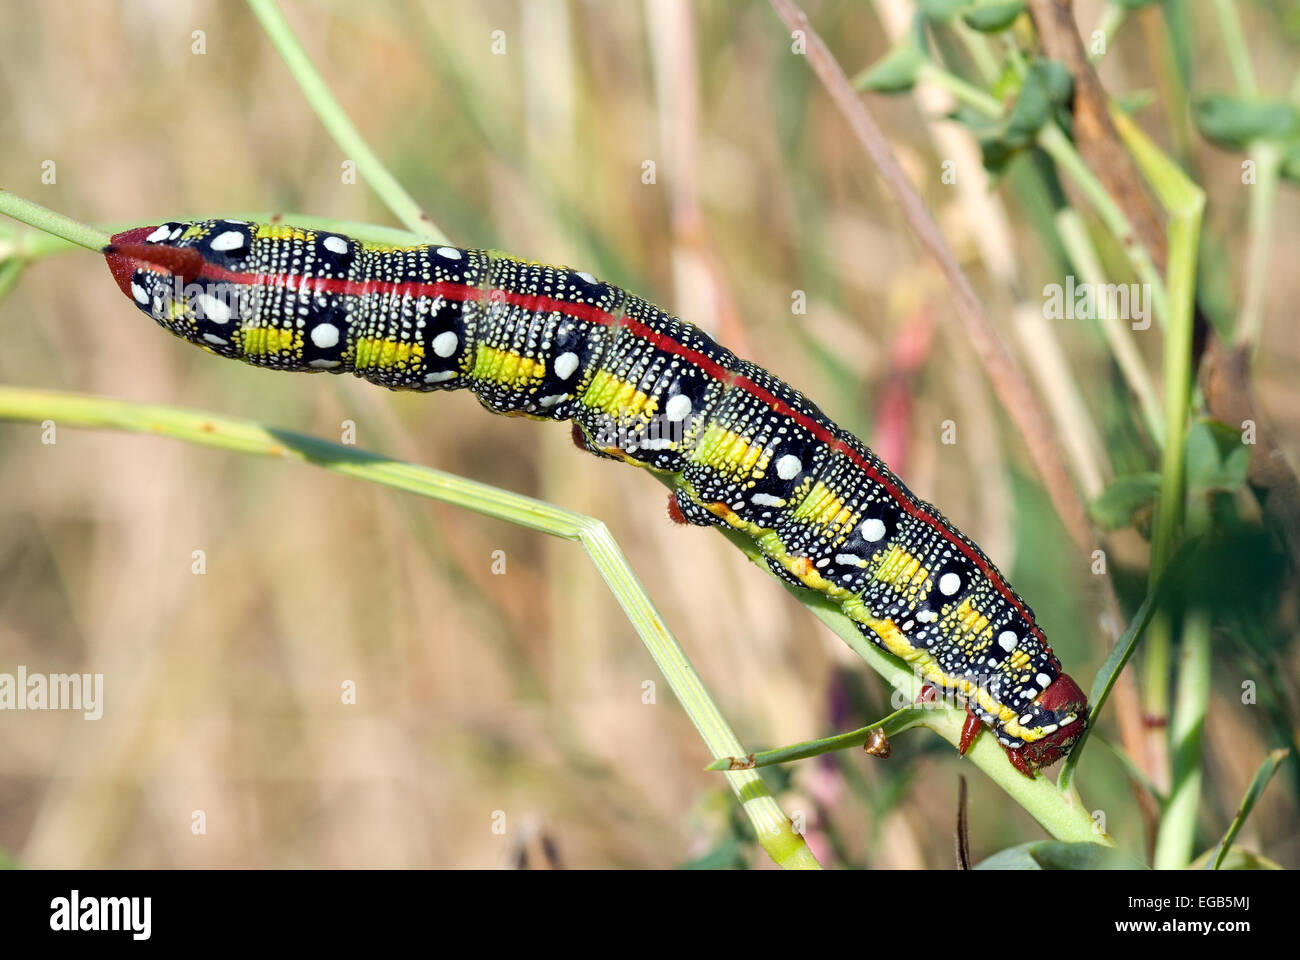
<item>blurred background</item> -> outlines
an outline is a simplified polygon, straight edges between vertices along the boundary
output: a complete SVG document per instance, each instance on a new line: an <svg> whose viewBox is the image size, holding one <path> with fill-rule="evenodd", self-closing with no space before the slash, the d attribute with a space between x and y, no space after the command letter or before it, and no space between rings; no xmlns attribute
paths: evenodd
<svg viewBox="0 0 1300 960"><path fill-rule="evenodd" d="M0 425L0 671L103 673L104 718L61 712L0 713L0 851L29 867L580 867L769 866L695 732L579 546L299 465L263 461L145 436L61 429L50 446L31 425ZM1060 524L954 315L943 279L911 240L897 206L768 5L736 2L284 2L284 12L340 101L390 168L454 242L582 268L662 304L807 392L983 547L1033 606L1064 665L1086 688L1107 653L1095 576ZM345 378L276 375L212 358L165 334L122 300L100 258L78 250L34 264L0 306L0 381L202 409L338 440L351 420L360 446L532 495L605 520L748 750L776 746L858 727L890 711L888 689L841 642L717 534L668 522L663 488L648 475L576 453L566 427L489 416L469 394L397 395ZM0 47L0 185L87 223L145 223L258 210L394 223L364 184L343 183L340 154L242 3L10 0ZM951 869L959 773L967 773L974 858L1045 833L940 739L918 730L898 738L888 761L855 751L764 772L786 811L804 815L813 849L827 865ZM969 131L940 119L948 106L930 93L870 98L870 106L1012 347L1034 367L1041 337L1011 316L1067 271L1014 167L993 188L962 167L957 190L940 175ZM1256 657L1218 633L1198 850L1218 839L1266 750L1295 740L1295 594L1284 592L1258 616L1265 638ZM1293 464L1300 458L1299 193L1282 186L1254 382L1261 416ZM1076 383L1100 481L1157 466L1123 382L1094 322L1055 319L1049 329ZM1238 155L1197 138L1184 145L1209 198L1204 244L1230 318L1242 278L1247 211ZM850 74L885 55L909 3L809 2L808 15ZM1145 12L1126 25L1099 68L1112 93L1155 93L1135 116L1161 145L1171 140L1155 57L1161 30ZM1285 96L1300 65L1300 15L1281 1L1238 4L1259 86ZM1096 741L1080 769L1080 789L1120 844L1142 856L1149 839L1125 766ZM1238 841L1291 868L1300 864L1294 760L1265 795ZM1232 78L1207 4L1188 4L1196 92L1230 88ZM1140 520L1108 541L1111 575L1141 594L1148 552ZM1157 328L1132 338L1158 385L1161 342ZM1273 707L1240 704L1245 679L1274 689ZM1085 32L1102 17L1102 3L1075 6ZM945 420L956 423L957 443L940 441Z"/></svg>

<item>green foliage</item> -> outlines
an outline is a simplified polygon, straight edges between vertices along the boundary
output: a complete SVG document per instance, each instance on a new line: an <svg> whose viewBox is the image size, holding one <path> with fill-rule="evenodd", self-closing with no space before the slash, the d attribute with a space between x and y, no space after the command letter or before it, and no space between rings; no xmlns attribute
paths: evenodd
<svg viewBox="0 0 1300 960"><path fill-rule="evenodd" d="M1222 858L1216 868L1214 862L1219 853L1219 847L1212 848L1196 858L1187 869L1215 869L1223 871L1236 870L1281 870L1285 868L1263 855L1234 845Z"/></svg>
<svg viewBox="0 0 1300 960"><path fill-rule="evenodd" d="M1041 132L1053 124L1069 125L1069 115L1066 108L1071 98L1073 82L1068 70L1061 62L1040 57L1031 63L1021 77L1015 70L1004 70L994 88L995 95L1003 99L1014 94L1014 101L1009 111L1002 118L992 118L966 104L950 114L950 119L968 126L979 140L985 168L992 173L1001 174L1014 157L1035 143Z"/></svg>
<svg viewBox="0 0 1300 960"><path fill-rule="evenodd" d="M949 20L964 8L970 6L971 0L919 0L917 6L920 13L930 20L945 22Z"/></svg>
<svg viewBox="0 0 1300 960"><path fill-rule="evenodd" d="M912 29L906 38L878 62L858 75L852 82L857 89L890 94L910 91L927 61L923 17L919 15L914 19Z"/></svg>
<svg viewBox="0 0 1300 960"><path fill-rule="evenodd" d="M1116 530L1135 524L1149 526L1151 512L1159 494L1161 477L1158 472L1147 471L1118 478L1113 482L1089 504L1089 513L1094 521L1105 530Z"/></svg>
<svg viewBox="0 0 1300 960"><path fill-rule="evenodd" d="M1237 813L1221 841L1214 850L1209 852L1215 855L1204 864L1205 869L1221 869L1234 840L1261 795L1268 785L1280 764L1290 751L1280 749L1271 752L1257 770L1239 806Z"/></svg>
<svg viewBox="0 0 1300 960"><path fill-rule="evenodd" d="M1255 141L1266 140L1277 142L1288 142L1300 135L1300 114L1295 105L1285 100L1252 98L1220 93L1215 93L1198 98L1194 108L1194 119L1201 134L1218 145L1235 150L1245 149Z"/></svg>
<svg viewBox="0 0 1300 960"><path fill-rule="evenodd" d="M999 32L1011 26L1020 15L1025 12L1024 0L1010 0L1010 2L1000 2L983 3L962 13L962 18L966 25L980 32L991 33Z"/></svg>
<svg viewBox="0 0 1300 960"><path fill-rule="evenodd" d="M1145 865L1120 850L1089 843L1070 843L1058 841L1035 841L1000 851L975 866L975 870L1133 870L1146 869Z"/></svg>
<svg viewBox="0 0 1300 960"><path fill-rule="evenodd" d="M1217 491L1231 492L1240 488L1245 482L1250 460L1250 447L1243 442L1240 432L1224 424L1208 420L1197 420L1188 431L1186 459L1188 494L1201 494Z"/></svg>

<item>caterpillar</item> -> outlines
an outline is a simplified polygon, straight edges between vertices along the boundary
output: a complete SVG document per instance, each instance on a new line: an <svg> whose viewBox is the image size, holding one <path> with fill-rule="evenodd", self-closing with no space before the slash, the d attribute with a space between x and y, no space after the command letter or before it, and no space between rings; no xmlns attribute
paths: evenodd
<svg viewBox="0 0 1300 960"><path fill-rule="evenodd" d="M234 220L209 220L142 227L116 234L103 252L120 290L167 330L215 354L278 370L350 373L393 390L469 390L493 413L572 422L575 442L589 452L659 472L673 480L668 513L676 522L730 527L751 536L777 576L835 600L869 640L910 664L924 679L922 699L943 691L964 701L968 713L959 746L963 755L983 725L991 729L1015 768L1027 776L1067 754L1085 728L1087 699L1054 655L1031 610L977 545L907 488L861 440L837 425L803 394L752 362L741 360L698 328L586 272L529 262L498 253L439 245L385 246L323 231Z"/></svg>

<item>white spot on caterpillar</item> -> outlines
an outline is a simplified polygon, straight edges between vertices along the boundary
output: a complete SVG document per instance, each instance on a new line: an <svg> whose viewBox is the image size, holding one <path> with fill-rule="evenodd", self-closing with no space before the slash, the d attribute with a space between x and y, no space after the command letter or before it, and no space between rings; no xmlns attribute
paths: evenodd
<svg viewBox="0 0 1300 960"><path fill-rule="evenodd" d="M339 341L339 328L332 323L320 323L311 329L310 336L314 345L320 348L328 348L336 346Z"/></svg>
<svg viewBox="0 0 1300 960"><path fill-rule="evenodd" d="M573 352L565 352L557 357L554 363L554 369L556 376L563 380L569 379L577 370L579 365L579 358L577 354Z"/></svg>
<svg viewBox="0 0 1300 960"><path fill-rule="evenodd" d="M169 233L168 226L164 225L159 227L146 237L146 242L157 242L166 238Z"/></svg>
<svg viewBox="0 0 1300 960"><path fill-rule="evenodd" d="M228 341L214 334L209 333L205 333L204 338L207 342L218 345L227 345Z"/></svg>
<svg viewBox="0 0 1300 960"><path fill-rule="evenodd" d="M668 420L674 422L679 422L683 420L691 413L692 403L689 397L683 394L676 394L667 401L665 408L665 413Z"/></svg>
<svg viewBox="0 0 1300 960"><path fill-rule="evenodd" d="M444 382L454 378L458 375L456 371L437 371L426 374L425 379L425 383L431 383Z"/></svg>
<svg viewBox="0 0 1300 960"><path fill-rule="evenodd" d="M239 231L232 230L221 233L212 240L210 245L212 250L220 252L225 252L241 248L245 245L246 241L245 235Z"/></svg>
<svg viewBox="0 0 1300 960"><path fill-rule="evenodd" d="M865 566L865 562L859 557L853 554L845 553L840 553L835 556L835 563L843 565Z"/></svg>
<svg viewBox="0 0 1300 960"><path fill-rule="evenodd" d="M461 259L461 252L455 248L445 247L436 248L436 253L443 258L451 260L457 260Z"/></svg>
<svg viewBox="0 0 1300 960"><path fill-rule="evenodd" d="M148 293L139 285L132 281L131 288L133 297L138 303L143 304L147 303L149 299Z"/></svg>
<svg viewBox="0 0 1300 960"><path fill-rule="evenodd" d="M224 324L229 321L231 314L230 306L221 300L209 294L204 293L195 296L195 305L201 313L203 318L217 324Z"/></svg>
<svg viewBox="0 0 1300 960"><path fill-rule="evenodd" d="M1055 732L1058 728L1058 724L1053 723L1041 728L1040 732L1046 735Z"/></svg>
<svg viewBox="0 0 1300 960"><path fill-rule="evenodd" d="M861 534L865 540L872 543L877 542L884 537L886 530L884 523L879 519L875 518L871 518L864 521L861 527Z"/></svg>
<svg viewBox="0 0 1300 960"><path fill-rule="evenodd" d="M1035 678L1037 683L1040 687L1047 688L1051 683L1051 679L1047 674L1040 673Z"/></svg>
<svg viewBox="0 0 1300 960"><path fill-rule="evenodd" d="M340 361L327 359L312 359L308 365L314 368L328 369L336 367L340 365Z"/></svg>
<svg viewBox="0 0 1300 960"><path fill-rule="evenodd" d="M1001 633L998 638L998 644L1005 651L1010 652L1014 650L1018 641L1018 636L1013 632L1008 630Z"/></svg>
<svg viewBox="0 0 1300 960"><path fill-rule="evenodd" d="M939 581L939 586L940 592L947 596L951 596L959 590L961 585L961 579L959 575L955 573L950 572L943 575Z"/></svg>
<svg viewBox="0 0 1300 960"><path fill-rule="evenodd" d="M818 569L823 568L830 562L829 558L824 557L816 561L815 565Z"/></svg>
<svg viewBox="0 0 1300 960"><path fill-rule="evenodd" d="M174 240L179 239L183 232L183 227L177 226L170 234L169 239Z"/></svg>
<svg viewBox="0 0 1300 960"><path fill-rule="evenodd" d="M802 464L800 459L796 456L792 454L787 454L778 459L776 466L776 470L778 477L784 480L789 480L794 478L802 469Z"/></svg>
<svg viewBox="0 0 1300 960"><path fill-rule="evenodd" d="M930 623L935 621L939 618L936 612L929 610L922 610L917 615L917 619L922 623Z"/></svg>
<svg viewBox="0 0 1300 960"><path fill-rule="evenodd" d="M558 394L540 398L538 401L539 406L544 407L549 407L554 405L567 398L569 394Z"/></svg>
<svg viewBox="0 0 1300 960"><path fill-rule="evenodd" d="M336 236L328 236L323 240L322 245L326 250L339 255L346 254L349 250L347 241L340 237Z"/></svg>
<svg viewBox="0 0 1300 960"><path fill-rule="evenodd" d="M445 358L452 356L456 351L459 345L458 337L456 333L448 331L440 334L433 339L433 348L436 355Z"/></svg>
<svg viewBox="0 0 1300 960"><path fill-rule="evenodd" d="M786 500L764 493L756 493L752 495L751 500L754 504L762 506L785 506Z"/></svg>
<svg viewBox="0 0 1300 960"><path fill-rule="evenodd" d="M583 271L576 274L582 280L589 284L594 284L597 282L595 277L590 273Z"/></svg>
<svg viewBox="0 0 1300 960"><path fill-rule="evenodd" d="M1025 714L1020 717L1019 721L1021 725L1025 725L1031 722L1033 718L1031 714Z"/></svg>

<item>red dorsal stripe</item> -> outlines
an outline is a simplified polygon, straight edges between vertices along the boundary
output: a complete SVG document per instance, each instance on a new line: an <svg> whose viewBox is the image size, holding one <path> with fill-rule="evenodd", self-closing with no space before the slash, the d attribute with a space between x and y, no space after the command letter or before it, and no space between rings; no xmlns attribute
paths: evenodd
<svg viewBox="0 0 1300 960"><path fill-rule="evenodd" d="M882 486L905 513L929 525L953 545L979 569L1005 599L1022 615L1032 632L1047 645L1045 639L1028 610L986 560L942 520L918 506L899 486L826 428L745 377L734 374L709 357L641 323L624 317L620 319L592 304L575 303L548 296L497 289L489 290L460 282L359 282L346 279L279 274L233 272L206 261L198 279L234 284L304 289L311 293L356 296L379 295L418 298L439 298L460 302L479 299L506 303L533 311L552 311L586 322L608 326L616 323L664 352L677 355L716 378L753 395L773 411L796 422L817 439L829 445L833 453L841 453Z"/></svg>

